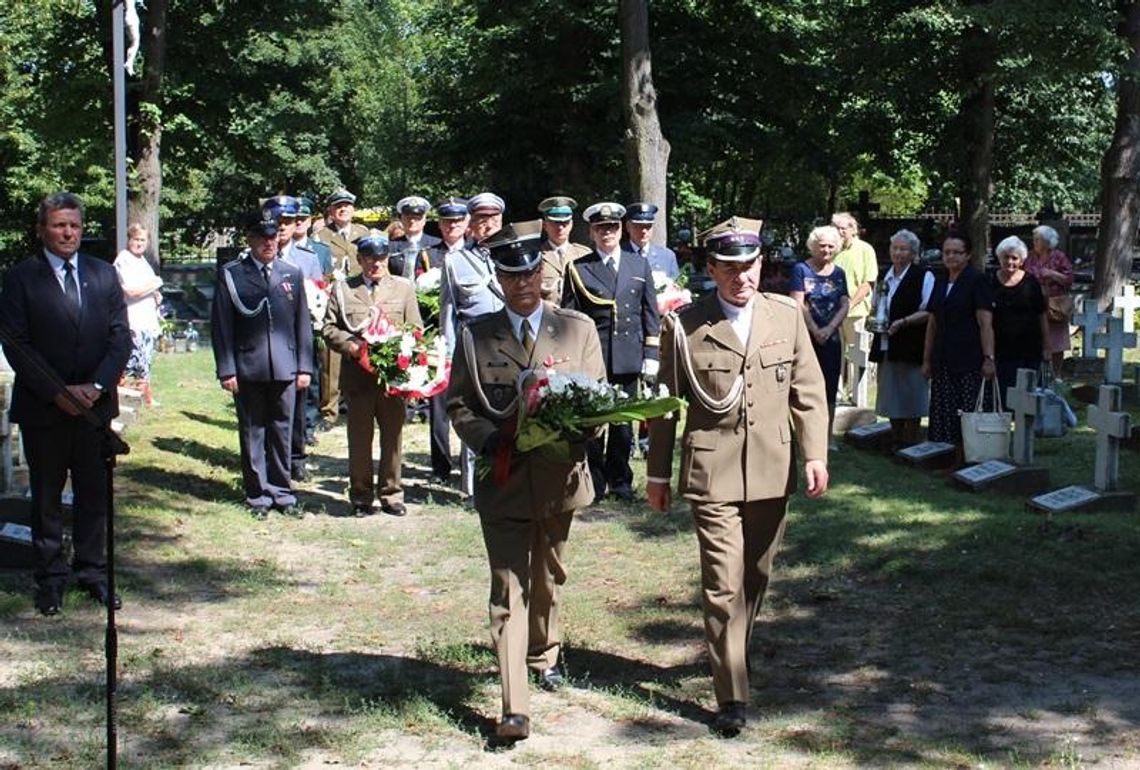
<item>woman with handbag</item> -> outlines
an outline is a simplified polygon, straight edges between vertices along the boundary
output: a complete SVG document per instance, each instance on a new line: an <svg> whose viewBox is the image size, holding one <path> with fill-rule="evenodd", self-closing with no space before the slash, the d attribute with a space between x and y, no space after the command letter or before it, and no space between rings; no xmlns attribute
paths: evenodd
<svg viewBox="0 0 1140 770"><path fill-rule="evenodd" d="M991 289L994 298L993 321L997 375L1000 392L1004 397L1008 388L1016 385L1017 369L1024 368L1038 370L1049 361L1049 353L1045 345L1048 333L1045 299L1039 282L1022 267L1029 253L1025 243L1017 236L1010 236L1000 242L995 250L1000 266L992 278Z"/></svg>
<svg viewBox="0 0 1140 770"><path fill-rule="evenodd" d="M962 442L960 413L973 411L983 379L994 380L996 374L992 317L993 302L989 282L985 275L970 264L971 242L967 235L950 234L942 245L942 258L948 274L937 277L929 306L930 316L927 323L923 357L923 373L931 382L928 440L957 444L961 462Z"/></svg>
<svg viewBox="0 0 1140 770"><path fill-rule="evenodd" d="M1047 304L1048 333L1046 339L1046 348L1051 353L1053 371L1060 373L1064 354L1070 347L1070 323L1075 303L1070 293L1073 282L1073 270L1071 260L1058 248L1059 238L1057 230L1042 224L1032 230L1032 250L1025 261L1024 269L1038 281L1043 289Z"/></svg>

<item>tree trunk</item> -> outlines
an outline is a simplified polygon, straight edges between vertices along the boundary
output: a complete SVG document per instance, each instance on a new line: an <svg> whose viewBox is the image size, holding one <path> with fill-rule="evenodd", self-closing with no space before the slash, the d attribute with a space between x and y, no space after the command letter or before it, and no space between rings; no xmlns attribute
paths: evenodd
<svg viewBox="0 0 1140 770"><path fill-rule="evenodd" d="M631 191L638 200L653 203L659 207L658 220L659 226L654 229L653 242L663 245L666 239L666 197L667 173L670 145L662 134L657 111L657 100L652 78L648 26L647 0L620 0L619 11L621 26L622 91L623 109L626 121L625 151Z"/></svg>
<svg viewBox="0 0 1140 770"><path fill-rule="evenodd" d="M1095 265L1094 295L1100 310L1105 310L1129 278L1137 232L1140 221L1140 2L1119 3L1122 17L1118 32L1128 43L1129 56L1117 79L1118 108L1113 139L1102 160L1101 171L1103 195Z"/></svg>
<svg viewBox="0 0 1140 770"><path fill-rule="evenodd" d="M160 264L158 244L160 230L159 210L162 188L162 169L160 159L162 128L161 90L165 64L165 47L168 0L148 0L145 18L141 19L141 56L143 64L142 78L131 119L134 179L128 194L128 222L138 223L145 227L150 237L145 258L157 269Z"/></svg>
<svg viewBox="0 0 1140 770"><path fill-rule="evenodd" d="M992 189L993 152L995 125L994 43L988 32L974 25L966 31L963 49L964 69L967 74L964 97L961 109L963 147L967 165L960 190L961 204L961 226L974 243L972 260L976 268L982 269L988 249L990 205Z"/></svg>

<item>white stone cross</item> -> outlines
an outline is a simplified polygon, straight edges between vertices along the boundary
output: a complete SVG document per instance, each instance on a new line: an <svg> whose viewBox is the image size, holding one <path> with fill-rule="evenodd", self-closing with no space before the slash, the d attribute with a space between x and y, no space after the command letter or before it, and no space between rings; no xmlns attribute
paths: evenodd
<svg viewBox="0 0 1140 770"><path fill-rule="evenodd" d="M1135 347L1137 343L1137 333L1124 333L1122 319L1113 317L1106 320L1106 332L1099 332L1093 335L1094 349L1105 349L1105 366L1104 383L1118 385L1123 382L1123 353L1125 348Z"/></svg>
<svg viewBox="0 0 1140 770"><path fill-rule="evenodd" d="M1119 461L1120 441L1130 436L1131 427L1131 415L1126 411L1121 411L1121 389L1114 385L1100 385L1098 403L1087 407L1087 419L1089 426L1097 431L1094 482L1095 488L1102 492L1114 491L1118 488L1119 478Z"/></svg>
<svg viewBox="0 0 1140 770"><path fill-rule="evenodd" d="M852 374L854 385L851 389L852 396L855 406L861 408L866 408L868 404L868 387L870 360L870 349L873 338L873 334L863 331L858 331L855 342L846 347L846 358L852 368Z"/></svg>
<svg viewBox="0 0 1140 770"><path fill-rule="evenodd" d="M1017 371L1017 385L1007 389L1005 406L1013 410L1014 416L1014 432L1012 446L1012 460L1019 465L1031 465L1034 458L1034 419L1044 411L1044 396L1037 389L1037 371L1022 368Z"/></svg>
<svg viewBox="0 0 1140 770"><path fill-rule="evenodd" d="M1080 327L1082 331L1082 357L1088 359L1097 358L1096 349L1093 342L1094 335L1103 327L1108 315L1098 311L1096 299L1086 297L1080 301L1081 308L1079 312L1075 312L1072 318L1072 323Z"/></svg>
<svg viewBox="0 0 1140 770"><path fill-rule="evenodd" d="M1112 309L1114 314L1119 314L1124 322L1124 332L1130 333L1135 331L1135 311L1140 308L1140 296L1136 295L1135 287L1129 283L1123 287L1122 294L1113 298Z"/></svg>

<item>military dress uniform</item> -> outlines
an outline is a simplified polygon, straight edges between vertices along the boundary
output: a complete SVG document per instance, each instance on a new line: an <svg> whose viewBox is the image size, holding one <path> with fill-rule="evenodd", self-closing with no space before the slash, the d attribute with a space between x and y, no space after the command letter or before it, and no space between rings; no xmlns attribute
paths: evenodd
<svg viewBox="0 0 1140 770"><path fill-rule="evenodd" d="M482 315L499 311L504 305L502 290L496 278L489 254L485 248L469 243L464 249L450 252L445 261L441 286L441 306L440 317L441 331L446 341L449 355L453 357L463 326ZM460 451L461 479L461 491L469 496L474 491L474 448L464 441Z"/></svg>
<svg viewBox="0 0 1140 770"><path fill-rule="evenodd" d="M592 251L590 247L567 240L559 246L555 246L548 237L544 237L540 245L540 254L542 261L542 299L557 303L561 302L563 290L563 281L567 265ZM566 223L571 221L578 204L574 199L563 196L554 196L543 199L538 205L538 209L542 215L544 222Z"/></svg>
<svg viewBox="0 0 1140 770"><path fill-rule="evenodd" d="M584 461L585 445L572 443L570 463L545 455L541 449L522 454L512 449L507 480L499 487L491 474L475 483L474 503L481 523L491 571L490 627L501 675L503 715L529 715L528 668L537 674L556 667L560 651L559 592L567 577L564 550L573 512L594 500L594 489ZM512 319L507 308L469 322L461 332L448 393L448 410L455 430L467 445L480 449L492 463L500 442L512 442L518 404L518 378L524 370L542 367L603 380L605 370L596 328L585 315L542 301L541 316L530 354L515 329L520 319ZM537 250L522 255L522 265L538 268Z"/></svg>
<svg viewBox="0 0 1140 770"><path fill-rule="evenodd" d="M338 231L330 224L314 235L313 239L327 247L331 256L334 281L359 274L360 268L357 258L356 241L369 236L370 232L364 225L353 222L343 231ZM319 382L320 394L320 418L329 424L335 424L339 416L339 392L340 356L330 351L326 345L322 350ZM326 202L326 208L339 200L354 202L356 197L342 189L333 193Z"/></svg>
<svg viewBox="0 0 1140 770"><path fill-rule="evenodd" d="M243 483L248 507L262 511L272 506L287 510L297 503L290 484L291 471L290 447L297 374L312 374L312 332L301 272L294 266L275 258L265 266L251 255L225 264L221 269L211 314L212 338L218 380L237 377L238 387L235 399L239 430Z"/></svg>
<svg viewBox="0 0 1140 770"><path fill-rule="evenodd" d="M784 527L787 498L796 486L793 440L805 460L826 460L828 416L823 379L802 314L795 302L781 295L757 293L743 309L728 305L714 292L663 321L659 381L687 401L678 491L690 502L699 540L705 632L717 702L721 707L748 702L748 650L753 628ZM677 415L651 421L647 476L651 482L670 483Z"/></svg>
<svg viewBox="0 0 1140 770"><path fill-rule="evenodd" d="M341 357L340 386L348 404L349 492L350 503L358 510L370 510L375 496L379 498L383 510L399 514L403 512L403 492L401 479L402 457L401 437L405 418L405 398L389 396L378 385L377 375L366 371L353 357L349 347L352 342L364 344L360 335L369 324L375 306L395 325L411 324L423 327L413 285L404 279L385 274L371 287L361 274L334 285L322 334L330 348ZM380 460L374 476L372 454L374 431L377 423L380 431Z"/></svg>
<svg viewBox="0 0 1140 770"><path fill-rule="evenodd" d="M598 331L609 382L620 386L628 393L635 393L639 376L645 372L644 361L657 362L660 324L657 308L656 293L648 260L631 252L621 252L616 274L596 249L568 265L561 306L582 311L593 320ZM608 491L621 498L632 499L630 457L632 446L632 428L629 422L609 425L607 440L595 439L589 448L589 462L596 492L599 498Z"/></svg>

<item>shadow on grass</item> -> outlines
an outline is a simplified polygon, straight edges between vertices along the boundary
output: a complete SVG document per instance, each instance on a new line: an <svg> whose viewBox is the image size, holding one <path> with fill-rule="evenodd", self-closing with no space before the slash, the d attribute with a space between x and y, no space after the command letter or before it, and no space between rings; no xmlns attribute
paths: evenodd
<svg viewBox="0 0 1140 770"><path fill-rule="evenodd" d="M229 470L239 469L241 461L238 453L230 449L208 445L196 440L176 437L156 437L153 441L153 445L160 450L180 455L184 455L217 467Z"/></svg>
<svg viewBox="0 0 1140 770"><path fill-rule="evenodd" d="M380 747L376 730L440 732L451 728L480 739L488 750L498 749L493 740L494 722L467 705L483 681L495 674L394 655L308 651L285 646L270 646L213 664L184 666L171 659L156 659L119 685L119 698L122 732L131 738L120 754L130 766L193 766L297 761L306 750L319 749L363 755ZM37 724L90 723L91 732L101 727L99 708L102 694L98 676L37 679L34 683L0 687L0 712L11 715L0 728L0 738L18 757L55 759L75 754L74 739L56 731L31 729Z"/></svg>
<svg viewBox="0 0 1140 770"><path fill-rule="evenodd" d="M232 484L182 471L174 471L154 465L126 465L118 470L118 474L124 477L137 486L129 491L130 504L142 506L169 506L171 502L171 491L199 500L213 502L234 502L242 499Z"/></svg>
<svg viewBox="0 0 1140 770"><path fill-rule="evenodd" d="M182 410L181 414L191 420L192 422L204 424L219 428L236 434L238 427L238 423L236 417L232 419L225 419L211 416L199 413ZM229 412L233 411L231 406Z"/></svg>

